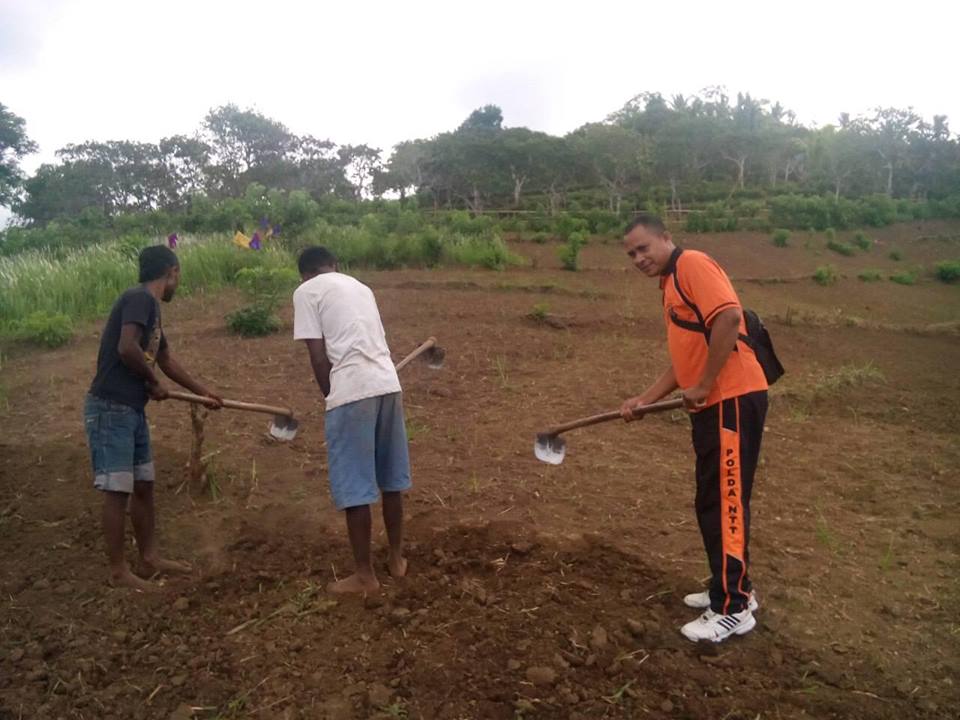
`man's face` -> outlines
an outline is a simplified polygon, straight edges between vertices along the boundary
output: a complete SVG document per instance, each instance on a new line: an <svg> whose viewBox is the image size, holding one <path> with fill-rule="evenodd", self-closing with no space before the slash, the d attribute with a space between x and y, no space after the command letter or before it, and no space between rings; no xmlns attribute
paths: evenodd
<svg viewBox="0 0 960 720"><path fill-rule="evenodd" d="M165 277L166 282L162 297L163 302L170 302L173 298L179 284L181 270L179 264L169 269Z"/></svg>
<svg viewBox="0 0 960 720"><path fill-rule="evenodd" d="M624 247L635 268L642 272L649 277L658 277L669 261L673 249L672 240L668 232L661 235L642 226L638 226L624 237Z"/></svg>

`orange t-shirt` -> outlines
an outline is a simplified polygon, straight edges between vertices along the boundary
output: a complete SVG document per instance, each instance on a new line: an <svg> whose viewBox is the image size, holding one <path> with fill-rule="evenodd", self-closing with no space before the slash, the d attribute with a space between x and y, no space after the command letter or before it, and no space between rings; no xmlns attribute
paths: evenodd
<svg viewBox="0 0 960 720"><path fill-rule="evenodd" d="M702 252L687 250L681 252L679 248L674 253L660 281L670 358L679 387L684 389L698 384L706 365L708 354L708 343L703 333L681 327L671 320L671 310L680 321L699 323L697 315L677 291L675 277L686 299L699 309L704 324L709 328L719 312L731 307L742 308L736 292L723 269L711 258ZM739 339L735 351L731 352L706 400L706 406L744 394L769 389L764 373L751 348ZM746 336L745 322L741 318L739 333Z"/></svg>

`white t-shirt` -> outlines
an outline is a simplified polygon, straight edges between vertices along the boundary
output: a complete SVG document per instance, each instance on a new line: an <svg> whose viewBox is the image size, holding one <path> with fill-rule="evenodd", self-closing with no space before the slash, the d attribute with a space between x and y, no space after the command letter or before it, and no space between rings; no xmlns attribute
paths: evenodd
<svg viewBox="0 0 960 720"><path fill-rule="evenodd" d="M300 285L293 295L295 340L324 339L327 356L332 366L330 376L331 390L326 399L326 410L363 399L402 391L386 340L383 326L373 292L354 278L337 272L321 273Z"/></svg>

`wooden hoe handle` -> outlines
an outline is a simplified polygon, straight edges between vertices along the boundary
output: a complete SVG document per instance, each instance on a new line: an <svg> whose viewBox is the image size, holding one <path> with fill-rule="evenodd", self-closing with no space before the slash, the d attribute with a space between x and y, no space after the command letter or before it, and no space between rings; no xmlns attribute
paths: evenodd
<svg viewBox="0 0 960 720"><path fill-rule="evenodd" d="M569 430L615 420L622 417L619 410L583 418L550 428L545 434L558 435ZM676 398L670 400L662 401L639 407L634 410L636 416L676 409L683 407L683 398Z"/></svg>
<svg viewBox="0 0 960 720"><path fill-rule="evenodd" d="M293 410L289 408L224 399L223 402L223 407L240 410L284 416L293 417ZM173 399L204 405L208 404L209 399L205 397L181 391L169 391L168 396Z"/></svg>
<svg viewBox="0 0 960 720"><path fill-rule="evenodd" d="M417 357L424 352L435 346L437 342L435 337L431 336L419 346L411 353L396 364L396 370L399 371Z"/></svg>

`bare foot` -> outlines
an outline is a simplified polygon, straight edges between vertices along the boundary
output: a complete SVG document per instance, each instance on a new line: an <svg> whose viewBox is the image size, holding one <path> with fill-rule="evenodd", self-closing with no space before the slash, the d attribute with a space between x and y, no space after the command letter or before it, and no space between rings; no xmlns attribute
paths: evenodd
<svg viewBox="0 0 960 720"><path fill-rule="evenodd" d="M379 591L380 585L376 578L372 576L362 576L355 573L344 579L328 584L327 588L328 592L336 594L363 593L371 593Z"/></svg>
<svg viewBox="0 0 960 720"><path fill-rule="evenodd" d="M407 561L403 556L395 557L392 556L388 558L388 569L392 578L401 578L406 576L408 565Z"/></svg>
<svg viewBox="0 0 960 720"><path fill-rule="evenodd" d="M159 573L187 574L191 573L193 568L189 563L158 558L148 560L142 557L141 562L142 574L149 578Z"/></svg>
<svg viewBox="0 0 960 720"><path fill-rule="evenodd" d="M133 574L126 566L122 571L112 571L109 582L112 587L125 587L138 592L148 593L156 591L157 587L156 585Z"/></svg>

